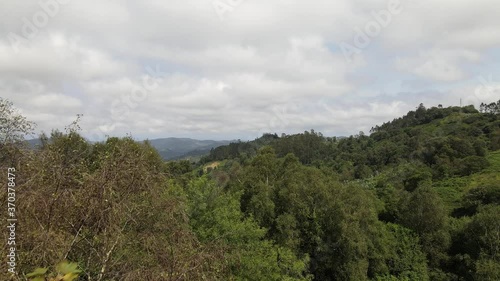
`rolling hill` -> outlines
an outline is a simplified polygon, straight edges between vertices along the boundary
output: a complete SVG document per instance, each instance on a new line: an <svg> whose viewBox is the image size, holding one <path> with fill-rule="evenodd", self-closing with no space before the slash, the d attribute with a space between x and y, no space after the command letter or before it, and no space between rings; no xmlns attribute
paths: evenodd
<svg viewBox="0 0 500 281"><path fill-rule="evenodd" d="M148 140L153 147L157 149L161 156L165 160L172 160L188 158L194 158L202 156L209 153L212 148L216 148L224 145L228 145L231 141L198 140L194 139L186 138L162 138L158 139Z"/></svg>

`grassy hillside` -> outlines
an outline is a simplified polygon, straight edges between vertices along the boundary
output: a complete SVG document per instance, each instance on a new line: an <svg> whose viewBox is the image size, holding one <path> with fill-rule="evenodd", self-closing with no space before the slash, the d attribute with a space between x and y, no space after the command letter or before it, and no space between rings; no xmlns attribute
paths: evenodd
<svg viewBox="0 0 500 281"><path fill-rule="evenodd" d="M487 185L494 183L500 183L500 150L499 150L488 153L487 159L490 164L489 167L479 172L469 176L459 177L454 177L440 181L434 182L433 185L443 199L447 206L450 213L451 212L460 207L463 202L464 196L472 189Z"/></svg>

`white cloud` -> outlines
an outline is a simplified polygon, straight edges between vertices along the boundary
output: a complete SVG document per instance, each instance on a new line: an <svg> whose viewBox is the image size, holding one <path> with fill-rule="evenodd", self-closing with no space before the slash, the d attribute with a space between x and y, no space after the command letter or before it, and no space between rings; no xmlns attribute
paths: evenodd
<svg viewBox="0 0 500 281"><path fill-rule="evenodd" d="M60 94L46 94L40 95L35 97L27 102L34 107L38 107L48 109L53 109L53 107L62 108L60 109L70 110L81 107L82 104L80 100L72 97L67 96Z"/></svg>
<svg viewBox="0 0 500 281"><path fill-rule="evenodd" d="M450 50L444 51L440 49L433 49L433 50L422 52L417 57L399 58L396 61L396 67L401 70L410 72L418 76L432 80L441 81L456 81L465 78L466 74L461 65L463 62L478 62L480 58L480 54L469 50Z"/></svg>
<svg viewBox="0 0 500 281"><path fill-rule="evenodd" d="M23 18L29 19L41 9L37 2L21 1L4 1L0 15L0 96L9 98L45 131L66 126L79 113L84 113L82 126L87 136L104 133L120 135L131 132L143 138L176 135L225 138L256 137L261 131L276 130L292 133L313 128L329 134L352 134L401 115L421 102L428 104L456 104L460 97L467 101L477 99L476 90L483 89L481 99L498 99L498 91L494 81L482 88L477 76L482 75L500 77L498 66L500 41L496 33L500 20L500 4L494 0L464 1L401 0L402 10L362 51L353 64L349 63L338 48L339 43L352 41L356 28L361 28L374 19L373 13L387 8L389 0L320 0L309 2L294 0L265 1L261 0L243 1L221 22L210 1L201 0L185 1L103 1L69 1L32 39L19 46L19 53L15 54L8 36L11 32L23 37ZM162 75L157 86L145 91L145 97L138 102L133 101L133 90L143 86L148 74L146 67L158 67ZM113 119L113 104L119 101L130 107L119 120Z"/></svg>

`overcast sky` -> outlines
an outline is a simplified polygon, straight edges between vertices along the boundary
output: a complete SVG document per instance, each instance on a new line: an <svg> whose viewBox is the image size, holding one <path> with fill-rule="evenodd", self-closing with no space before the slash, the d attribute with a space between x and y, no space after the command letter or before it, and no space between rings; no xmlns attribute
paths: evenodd
<svg viewBox="0 0 500 281"><path fill-rule="evenodd" d="M60 0L22 1L0 0L0 97L10 99L22 113L37 124L39 132L62 129L82 113L82 133L91 140L103 139L105 135L123 136L130 132L137 139L175 136L209 139L253 139L265 132L296 133L313 129L329 136L354 134L403 115L423 103L427 106L443 105L476 104L500 99L500 3L496 0L465 1L461 0L345 0L341 1L325 0L304 1L294 0L160 0L135 1L93 0Z"/></svg>

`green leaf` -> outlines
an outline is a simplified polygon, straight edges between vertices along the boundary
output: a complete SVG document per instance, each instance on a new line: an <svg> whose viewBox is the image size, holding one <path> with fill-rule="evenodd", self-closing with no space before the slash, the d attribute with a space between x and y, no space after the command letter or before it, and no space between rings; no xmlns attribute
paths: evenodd
<svg viewBox="0 0 500 281"><path fill-rule="evenodd" d="M64 276L62 280L65 281L73 281L77 279L79 278L77 277L79 277L77 273L69 273L65 275Z"/></svg>
<svg viewBox="0 0 500 281"><path fill-rule="evenodd" d="M26 277L34 277L41 276L45 275L48 270L48 268L36 268L33 272L26 275Z"/></svg>
<svg viewBox="0 0 500 281"><path fill-rule="evenodd" d="M78 264L76 263L70 263L66 261L63 262L59 263L56 267L57 272L62 274L65 275L71 273L79 273L82 271L78 270Z"/></svg>

